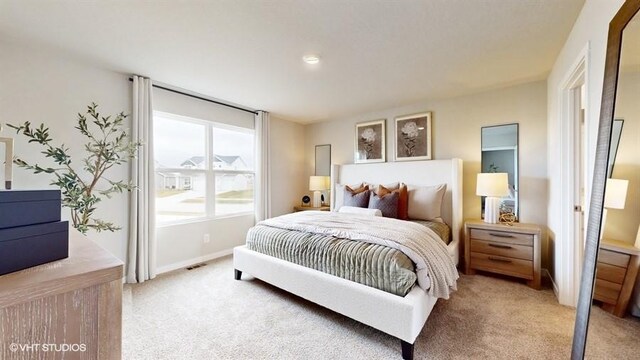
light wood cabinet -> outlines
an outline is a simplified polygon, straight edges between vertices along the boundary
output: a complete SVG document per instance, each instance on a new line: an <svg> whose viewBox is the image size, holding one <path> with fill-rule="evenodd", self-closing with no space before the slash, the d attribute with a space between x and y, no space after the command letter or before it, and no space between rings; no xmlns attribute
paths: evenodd
<svg viewBox="0 0 640 360"><path fill-rule="evenodd" d="M596 267L596 279L593 299L603 302L602 303L603 309L619 317L624 317L627 311L628 306L640 265L640 249L635 248L633 245L620 241L608 239L603 239L600 243L600 249L598 255L598 261Z"/></svg>
<svg viewBox="0 0 640 360"><path fill-rule="evenodd" d="M122 306L122 287L123 265L121 261L73 229L69 229L69 258L0 276L0 359L121 359Z"/></svg>
<svg viewBox="0 0 640 360"><path fill-rule="evenodd" d="M330 207L328 206L315 207L309 206L294 206L294 212L305 211L330 211Z"/></svg>
<svg viewBox="0 0 640 360"><path fill-rule="evenodd" d="M480 220L467 220L465 224L465 274L474 274L477 270L511 276L526 279L529 286L535 289L541 289L541 241L542 231L539 225L515 223L511 226L503 224L490 224Z"/></svg>

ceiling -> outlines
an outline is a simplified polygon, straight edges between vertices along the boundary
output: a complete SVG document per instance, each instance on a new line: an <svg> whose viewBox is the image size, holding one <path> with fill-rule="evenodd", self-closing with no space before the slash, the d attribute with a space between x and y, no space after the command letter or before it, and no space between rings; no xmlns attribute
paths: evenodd
<svg viewBox="0 0 640 360"><path fill-rule="evenodd" d="M256 109L264 109L280 117L305 123L412 104L424 100L457 96L546 78L585 0L388 0L208 1L70 1L0 0L0 38L59 49L118 72L145 75L157 81ZM314 66L303 63L302 56L309 53L320 54L321 64Z"/></svg>

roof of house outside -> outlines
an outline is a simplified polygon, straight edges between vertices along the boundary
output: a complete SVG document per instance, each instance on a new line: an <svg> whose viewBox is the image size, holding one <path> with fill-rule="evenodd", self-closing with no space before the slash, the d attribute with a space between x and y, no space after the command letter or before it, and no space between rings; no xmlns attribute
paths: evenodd
<svg viewBox="0 0 640 360"><path fill-rule="evenodd" d="M231 156L213 154L214 162L223 162L231 166L235 161L239 159L244 164L245 164L244 160L239 156L235 156L231 155ZM205 156L193 156L180 164L180 166L197 166L201 164L205 161Z"/></svg>

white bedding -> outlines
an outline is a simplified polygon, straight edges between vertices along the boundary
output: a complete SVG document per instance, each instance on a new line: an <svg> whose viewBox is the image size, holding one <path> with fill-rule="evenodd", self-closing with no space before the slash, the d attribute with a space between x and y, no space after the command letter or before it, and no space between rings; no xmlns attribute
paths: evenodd
<svg viewBox="0 0 640 360"><path fill-rule="evenodd" d="M409 257L416 265L416 272L418 279L418 285L432 296L448 299L451 291L456 289L456 282L458 275L455 263L451 258L447 247L442 241L431 229L415 223L394 219L344 213L307 211L285 215L263 221L258 224L284 229L327 235L377 244L387 246L401 251Z"/></svg>

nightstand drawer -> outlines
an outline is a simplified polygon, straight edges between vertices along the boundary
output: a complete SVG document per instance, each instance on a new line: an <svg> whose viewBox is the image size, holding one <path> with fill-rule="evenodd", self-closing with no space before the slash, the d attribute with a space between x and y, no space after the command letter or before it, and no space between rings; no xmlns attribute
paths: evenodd
<svg viewBox="0 0 640 360"><path fill-rule="evenodd" d="M470 257L470 267L474 269L487 271L529 279L533 279L533 265L532 261L512 258L501 256L485 254L481 253L471 252Z"/></svg>
<svg viewBox="0 0 640 360"><path fill-rule="evenodd" d="M533 246L527 246L510 244L506 244L502 242L496 242L481 240L471 239L471 245L470 249L472 252L481 253L492 255L496 255L520 259L527 260L533 260Z"/></svg>
<svg viewBox="0 0 640 360"><path fill-rule="evenodd" d="M596 279L594 295L594 299L607 303L612 304L616 304L619 296L622 285L600 279Z"/></svg>
<svg viewBox="0 0 640 360"><path fill-rule="evenodd" d="M597 264L597 271L596 275L597 279L600 279L612 282L618 284L623 284L627 269L625 268L603 263L599 261Z"/></svg>
<svg viewBox="0 0 640 360"><path fill-rule="evenodd" d="M471 239L484 240L505 243L527 246L533 246L533 235L505 231L495 230L471 229L470 234Z"/></svg>
<svg viewBox="0 0 640 360"><path fill-rule="evenodd" d="M600 249L598 256L598 262L600 262L608 264L626 268L628 266L630 255L616 252L603 249Z"/></svg>

